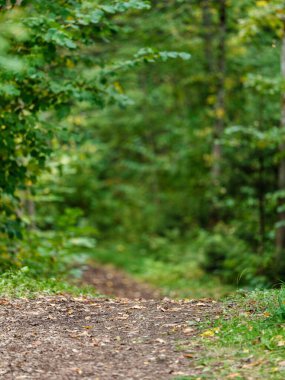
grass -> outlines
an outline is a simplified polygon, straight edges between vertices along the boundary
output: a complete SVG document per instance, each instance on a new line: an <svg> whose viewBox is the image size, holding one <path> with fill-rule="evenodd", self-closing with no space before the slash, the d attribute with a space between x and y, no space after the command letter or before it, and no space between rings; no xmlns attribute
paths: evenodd
<svg viewBox="0 0 285 380"><path fill-rule="evenodd" d="M35 278L29 274L29 269L25 267L20 270L7 272L0 276L0 297L23 298L32 298L40 295L50 295L69 294L73 296L98 296L98 294L94 288L90 287L79 287L71 285L65 281L53 278L43 279Z"/></svg>
<svg viewBox="0 0 285 380"><path fill-rule="evenodd" d="M163 294L176 298L205 298L209 297L218 299L234 291L234 287L228 285L222 284L217 277L206 275L199 267L195 253L185 245L176 243L172 245L163 246L152 252L145 248L139 245L126 245L118 243L116 244L109 244L99 245L93 252L90 257L96 261L105 264L112 264L117 267L122 269L139 279L147 282L156 287L162 288Z"/></svg>
<svg viewBox="0 0 285 380"><path fill-rule="evenodd" d="M65 280L70 275L77 275L73 272L77 271L90 260L91 264L95 261L100 263L111 264L127 272L138 279L146 282L161 289L164 295L174 298L202 298L209 297L217 299L228 294L233 291L233 287L224 285L215 277L205 274L199 267L197 251L194 247L185 242L169 241L169 239L153 238L147 242L141 241L137 243L128 244L117 241L101 244L95 247L80 248L78 255L69 246L65 249L56 249L61 253L55 255L48 244L45 235L39 240L38 235L35 244L30 252L28 242L22 254L23 265L30 268L28 272L24 273L27 268L22 272L11 272L0 277L0 294L12 296L31 295L43 292L51 294L66 293L77 294L82 292L94 294L90 289L78 288L70 285L63 280L58 281L63 275ZM75 265L75 261L79 266L69 271Z"/></svg>
<svg viewBox="0 0 285 380"><path fill-rule="evenodd" d="M204 354L196 359L195 366L201 369L196 377L186 377L185 380L200 379L216 380L221 379L239 379L258 380L263 378L267 380L284 380L285 376L285 289L279 290L269 290L244 293L240 292L233 298L224 303L224 312L217 320L209 322L201 326L200 337L192 344Z"/></svg>

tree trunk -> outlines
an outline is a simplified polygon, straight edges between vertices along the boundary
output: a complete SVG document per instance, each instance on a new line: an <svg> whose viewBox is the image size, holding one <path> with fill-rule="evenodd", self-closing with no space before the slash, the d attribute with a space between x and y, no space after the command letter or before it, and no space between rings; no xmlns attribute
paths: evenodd
<svg viewBox="0 0 285 380"><path fill-rule="evenodd" d="M264 159L262 155L262 152L260 152L259 161L259 176L257 184L258 186L258 209L259 231L259 245L258 250L260 254L264 254L265 238L266 229L265 210L265 192L264 188L265 184L264 175L265 171L264 164Z"/></svg>
<svg viewBox="0 0 285 380"><path fill-rule="evenodd" d="M203 0L202 4L203 26L204 51L205 65L205 69L210 76L212 76L214 72L214 65L213 42L213 22L211 12L210 4L210 0Z"/></svg>
<svg viewBox="0 0 285 380"><path fill-rule="evenodd" d="M225 124L225 85L226 63L226 18L227 14L226 9L226 0L220 0L218 5L219 19L219 38L217 60L217 88L216 95L217 97L215 109L215 121L213 133L214 140L213 145L213 153L212 151L213 158L212 177L215 184L219 184L221 175L221 167L222 153L221 138L224 130Z"/></svg>
<svg viewBox="0 0 285 380"><path fill-rule="evenodd" d="M28 229L30 230L34 230L36 227L35 220L36 214L35 203L32 197L31 191L29 190L28 189L25 193L24 204L25 213L29 216L30 223Z"/></svg>
<svg viewBox="0 0 285 380"><path fill-rule="evenodd" d="M283 211L285 208L285 197L282 195L279 199L279 207L282 211L278 215L278 227L276 233L276 268L284 269L284 264L282 264L284 260L285 244L285 210ZM279 191L285 191L285 144L283 141L279 147L280 158L278 174L278 185ZM281 74L283 79L285 80L285 32L282 39L281 60ZM282 95L281 112L281 119L280 126L281 130L285 130L285 91ZM284 24L284 31L285 29L285 22Z"/></svg>
<svg viewBox="0 0 285 380"><path fill-rule="evenodd" d="M21 5L23 1L24 0L14 0L16 1L12 3L12 1L10 0L6 0L5 5L1 6L0 9L10 10L15 7L17 6L21 6Z"/></svg>

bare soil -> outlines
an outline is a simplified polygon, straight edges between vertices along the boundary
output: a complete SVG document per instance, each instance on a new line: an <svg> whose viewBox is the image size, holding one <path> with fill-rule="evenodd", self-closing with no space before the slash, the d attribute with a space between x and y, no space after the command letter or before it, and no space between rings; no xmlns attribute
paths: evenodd
<svg viewBox="0 0 285 380"><path fill-rule="evenodd" d="M190 344L199 332L199 324L208 318L212 319L220 312L218 303L210 300L176 301L167 299L161 300L132 300L125 298L116 299L100 298L76 298L64 296L49 297L43 296L36 299L0 299L0 350L1 354L0 367L0 379L11 380L29 379L54 380L91 379L105 380L122 379L127 380L136 379L145 380L174 379L180 376L190 376L199 373L199 369L195 366L195 360L199 355L199 347Z"/></svg>
<svg viewBox="0 0 285 380"><path fill-rule="evenodd" d="M101 294L122 298L135 299L139 298L150 299L162 299L161 291L135 279L123 271L110 265L103 265L94 263L85 270L82 279L84 283L94 286L98 291Z"/></svg>

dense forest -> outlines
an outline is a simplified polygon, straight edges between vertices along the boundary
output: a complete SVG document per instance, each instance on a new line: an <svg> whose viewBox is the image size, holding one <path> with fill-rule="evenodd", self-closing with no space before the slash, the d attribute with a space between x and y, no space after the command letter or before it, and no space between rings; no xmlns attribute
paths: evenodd
<svg viewBox="0 0 285 380"><path fill-rule="evenodd" d="M38 0L14 1L1 1L0 52L1 101L0 144L0 264L2 272L24 268L35 278L78 274L78 268L90 259L113 263L135 273L153 273L154 278L172 277L172 287L184 277L184 288L193 275L199 281L209 277L226 284L256 287L275 285L285 279L285 11L282 0L232 0L102 1L72 0L43 2Z"/></svg>
<svg viewBox="0 0 285 380"><path fill-rule="evenodd" d="M0 379L59 380L203 380L235 379L240 380L284 380L285 366L285 1L278 0L0 0L0 300L1 346Z"/></svg>

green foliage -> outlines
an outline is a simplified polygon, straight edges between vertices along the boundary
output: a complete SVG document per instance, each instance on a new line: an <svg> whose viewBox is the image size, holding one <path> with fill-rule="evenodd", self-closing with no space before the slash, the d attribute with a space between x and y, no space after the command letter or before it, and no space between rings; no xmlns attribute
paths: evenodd
<svg viewBox="0 0 285 380"><path fill-rule="evenodd" d="M206 275L201 269L197 260L197 246L189 241L185 242L170 241L166 239L150 238L143 243L135 243L131 244L125 241L119 241L112 243L99 244L90 256L94 260L103 264L110 263L124 270L139 279L145 281L162 290L164 295L178 298L195 298L212 297L217 299L230 293L233 289L233 287L222 284L217 277Z"/></svg>
<svg viewBox="0 0 285 380"><path fill-rule="evenodd" d="M47 156L51 153L51 138L60 131L57 125L59 119L67 115L77 102L88 101L92 107L102 106L107 100L115 96L110 91L106 97L108 87L106 73L103 80L100 74L102 63L100 58L92 58L87 53L91 46L107 38L111 38L117 28L116 23L111 21L112 15L131 9L145 9L149 6L141 1L117 2L109 6L86 2L68 1L63 4L54 2L48 4L36 1L32 5L28 3L16 21L13 12L11 17L8 10L3 16L4 27L0 30L3 40L0 59L1 99L2 109L0 117L1 138L0 142L1 156L0 181L1 201L1 218L15 221L14 209L6 201L5 196L15 196L16 190L25 188L35 182L46 161ZM97 69L91 78L84 73L91 67ZM2 232L8 232L6 224L2 221ZM14 57L17 52L19 57L17 62ZM138 57L145 59L142 52ZM14 26L17 20L21 26ZM167 52L162 56L166 58Z"/></svg>
<svg viewBox="0 0 285 380"><path fill-rule="evenodd" d="M33 298L42 295L70 294L76 296L99 296L94 288L73 286L68 283L52 277L47 279L35 279L33 275L30 274L28 267L24 267L18 271L9 271L0 276L0 293L1 297L26 298Z"/></svg>
<svg viewBox="0 0 285 380"><path fill-rule="evenodd" d="M277 322L281 322L281 323L285 321L285 292L284 288L283 288L278 296L278 306L275 310L273 314L273 318L271 318Z"/></svg>
<svg viewBox="0 0 285 380"><path fill-rule="evenodd" d="M208 272L214 273L220 277L226 282L236 284L238 287L246 284L254 288L265 287L270 283L271 275L269 268L271 267L272 254L269 249L266 254L257 254L251 250L250 246L236 236L236 231L232 228L228 228L222 225L218 225L215 230L210 233L205 231L200 234L197 243L201 253L201 266Z"/></svg>
<svg viewBox="0 0 285 380"><path fill-rule="evenodd" d="M280 74L280 58L284 4L280 1L225 1L225 21L220 7L223 2L170 0L165 2L131 0L102 2L72 0L61 2L26 1L10 10L3 1L0 32L0 96L2 107L0 114L0 231L1 265L3 269L27 264L33 274L63 273L77 257L83 257L85 253L101 256L100 247L122 244L145 254L134 265L168 286L166 278L171 278L169 288L186 278L193 261L211 275L219 276L224 282L264 287L280 278L274 273L275 233L284 221L277 223L278 215L284 211L284 189L278 189L277 176L280 159L280 142L284 141L284 131L279 128L281 95L284 91L284 81ZM213 149L218 142L221 146L220 175L215 179L212 174L216 164ZM117 256L114 248L104 253L109 260L125 267L123 255ZM180 245L187 245L196 252L195 258L185 249L179 254ZM217 142L217 128L223 129L219 134ZM23 231L22 241L17 240Z"/></svg>
<svg viewBox="0 0 285 380"><path fill-rule="evenodd" d="M71 209L66 209L62 215L57 217L56 221L53 221L53 230L42 231L40 230L27 230L21 240L15 243L13 251L1 256L1 265L2 269L29 267L29 273L35 277L40 278L54 276L63 276L69 274L74 274L78 275L80 271L76 271L76 266L82 266L85 262L89 251L93 250L96 245L96 241L94 237L96 231L91 228L80 223L79 219L82 214L81 210Z"/></svg>

